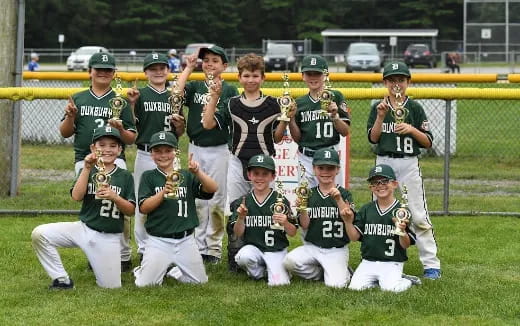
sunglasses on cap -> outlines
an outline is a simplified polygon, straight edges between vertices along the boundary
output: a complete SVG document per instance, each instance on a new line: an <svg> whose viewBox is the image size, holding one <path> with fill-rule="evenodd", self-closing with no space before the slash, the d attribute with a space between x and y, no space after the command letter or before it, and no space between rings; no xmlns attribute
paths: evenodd
<svg viewBox="0 0 520 326"><path fill-rule="evenodd" d="M381 185L387 185L389 184L391 180L386 178L385 179L381 179L373 180L369 181L369 185L373 187Z"/></svg>

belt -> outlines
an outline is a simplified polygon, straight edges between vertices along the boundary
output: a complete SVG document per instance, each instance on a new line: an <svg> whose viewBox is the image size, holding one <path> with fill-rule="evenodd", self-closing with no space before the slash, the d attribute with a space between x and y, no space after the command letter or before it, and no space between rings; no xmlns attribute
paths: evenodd
<svg viewBox="0 0 520 326"><path fill-rule="evenodd" d="M137 144L137 148L140 150L146 151L147 152L151 152L151 149L149 148L149 144Z"/></svg>
<svg viewBox="0 0 520 326"><path fill-rule="evenodd" d="M386 154L381 154L381 156L387 156L391 158L404 158L405 156L404 154L388 153L384 153Z"/></svg>
<svg viewBox="0 0 520 326"><path fill-rule="evenodd" d="M162 237L169 238L177 239L181 239L190 235L194 232L194 229L190 229L180 232L176 233L168 234L163 235Z"/></svg>
<svg viewBox="0 0 520 326"><path fill-rule="evenodd" d="M196 141L190 140L190 143L196 146L202 147L206 147L219 146L227 144L227 143L218 144L212 145L204 145Z"/></svg>
<svg viewBox="0 0 520 326"><path fill-rule="evenodd" d="M315 152L316 151L305 147L298 146L298 148L299 152L309 157L313 157Z"/></svg>

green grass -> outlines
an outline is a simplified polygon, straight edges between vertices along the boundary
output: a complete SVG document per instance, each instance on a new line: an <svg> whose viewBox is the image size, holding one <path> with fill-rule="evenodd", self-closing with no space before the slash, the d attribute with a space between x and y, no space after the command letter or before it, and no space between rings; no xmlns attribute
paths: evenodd
<svg viewBox="0 0 520 326"><path fill-rule="evenodd" d="M428 281L401 294L384 293L376 289L362 292L326 288L322 283L293 279L291 286L269 289L264 281L250 281L243 275L233 275L227 272L225 262L207 268L209 282L203 286L184 285L168 279L162 287L138 289L133 284L133 277L130 272L123 275L123 287L114 291L97 288L92 272L87 270L85 255L78 249L60 249L66 269L77 285L74 291L51 292L46 289L50 280L39 263L30 245L30 231L39 224L76 218L42 216L37 218L0 218L0 227L3 231L1 252L2 260L0 291L0 325L77 325L81 324L114 325L118 324L137 325L339 325L353 324L372 325L434 324L491 325L518 325L520 291L518 291L520 258L516 230L520 229L520 218L477 217L433 218L444 277L438 281ZM410 260L405 264L405 272L416 275L423 273L415 249L409 249ZM355 268L359 262L359 243L350 244L350 265ZM300 244L298 236L291 239L291 248Z"/></svg>

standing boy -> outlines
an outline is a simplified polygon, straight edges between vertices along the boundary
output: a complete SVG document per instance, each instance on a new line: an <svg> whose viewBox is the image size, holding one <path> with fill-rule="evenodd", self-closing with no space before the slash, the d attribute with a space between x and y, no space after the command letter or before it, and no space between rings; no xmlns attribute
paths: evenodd
<svg viewBox="0 0 520 326"><path fill-rule="evenodd" d="M49 289L70 289L74 287L74 283L64 268L57 248L65 248L79 247L86 255L95 275L98 286L106 288L114 288L121 287L121 267L119 258L121 247L120 241L124 225L124 215L133 215L135 209L134 188L132 175L126 170L119 168L114 162L122 150L121 136L118 130L110 126L105 126L96 129L93 134L91 149L91 153L85 157L85 164L78 175L71 192L72 199L82 202L80 213L80 221L54 223L41 225L35 228L32 233L32 244L40 261L47 273L54 280ZM93 180L94 175L99 171L95 163L101 159L110 182L99 187ZM100 151L102 156L97 158L96 151Z"/></svg>
<svg viewBox="0 0 520 326"><path fill-rule="evenodd" d="M312 159L315 151L322 148L333 147L339 151L338 145L340 140L339 136L345 136L349 134L350 117L347 111L347 105L342 94L338 91L332 90L334 97L327 109L328 113L327 116L321 113L320 95L325 86L324 73L328 66L326 60L322 57L318 55L311 55L304 58L302 64L302 77L309 90L308 94L296 99L297 108L296 112L289 125L291 136L298 145L298 158L300 163L305 167L306 175L311 187L315 187L318 183L312 174ZM345 181L343 173L339 173L336 180L336 183L343 186Z"/></svg>
<svg viewBox="0 0 520 326"><path fill-rule="evenodd" d="M237 264L246 271L249 276L254 279L261 279L267 276L269 286L285 285L290 283L290 277L283 265L283 260L287 253L288 241L286 235L293 236L297 233L297 228L291 217L289 202L283 196L283 203L285 207L285 211L276 212L275 206L278 198L282 195L270 187L276 176L274 160L269 156L264 154L253 156L248 163L248 176L253 185L253 189L248 195L238 199L232 203L232 214L231 219L236 237L242 237L245 245L240 249L235 257ZM280 225L283 229L273 229L274 224Z"/></svg>
<svg viewBox="0 0 520 326"><path fill-rule="evenodd" d="M212 82L220 83L222 88L221 94L218 100L218 107L220 111L230 98L239 94L236 87L221 81L221 74L227 69L228 59L223 48L216 46L202 48L187 58L187 64L178 81L179 87L185 89L186 101L189 111L187 126L187 133L190 139L189 152L193 154L195 160L200 163L201 169L218 183L218 190L211 200L196 199L196 203L200 224L195 231L198 247L205 262L216 264L220 262L222 251L222 241L224 234L224 212L227 195L226 185L229 154L228 142L230 137L228 128L207 130L202 127L202 114L206 104L205 99L210 90L210 76L212 76ZM196 66L197 58L203 59L202 68L206 79L202 81L192 81L186 84L189 76Z"/></svg>
<svg viewBox="0 0 520 326"><path fill-rule="evenodd" d="M392 167L401 186L406 185L408 189L409 207L413 217L411 226L417 237L417 246L419 253L419 257L424 267L424 277L435 280L441 277L440 261L437 257L437 245L434 237L433 228L428 212L418 157L421 148L431 148L433 139L428 120L424 111L420 104L405 96L406 90L410 85L411 75L407 66L402 62L391 62L384 67L383 76L383 82L390 95L372 106L367 125L368 138L371 143L376 144L375 151L377 155L376 164L386 164ZM402 105L408 112L403 123L396 123L391 112Z"/></svg>
<svg viewBox="0 0 520 326"><path fill-rule="evenodd" d="M144 58L143 69L148 81L148 86L139 89L133 88L128 91L128 98L131 108L133 109L138 135L136 140L137 150L134 169L134 179L136 187L136 196L138 196L138 187L140 183L141 176L144 171L155 169L156 165L151 156L151 150L149 142L152 135L160 131L173 131L178 138L183 134L185 125L182 110L177 114L173 115L169 99L171 92L166 86L167 79L170 71L168 67L168 59L165 54L151 53ZM138 206L135 213L135 220L134 231L138 255L142 257L144 250L144 242L146 238L146 232L144 226L144 215L140 213Z"/></svg>
<svg viewBox="0 0 520 326"><path fill-rule="evenodd" d="M180 182L175 190L172 183L168 181L167 175L174 169L174 162L176 158L177 138L171 133L164 130L153 135L150 140L151 154L157 168L143 173L139 190L139 207L142 213L148 215L145 225L148 236L141 266L134 269L135 281L136 286L161 285L170 264L176 265L169 274L184 283L204 283L208 280L202 259L199 253L193 234L195 227L199 224L195 206L195 198L210 199L217 188L216 182L203 172L190 154L188 166L189 171L180 170ZM173 192L177 194L177 198L165 198L165 195Z"/></svg>
<svg viewBox="0 0 520 326"><path fill-rule="evenodd" d="M399 222L399 228L403 235L394 235L395 221L393 217L393 211L401 206L394 196L394 192L398 187L394 172L390 166L383 164L379 164L370 170L368 180L370 188L377 200L363 206L356 215L355 220L353 212L347 207L343 213L349 238L353 241L362 241L361 248L362 261L353 274L349 288L355 290L363 290L378 286L384 291L401 292L411 287L412 282L402 276L404 263L407 259L406 248L415 243L415 234L408 229L407 222Z"/></svg>
<svg viewBox="0 0 520 326"><path fill-rule="evenodd" d="M284 265L289 272L308 280L324 280L325 285L339 288L346 287L350 276L348 270L349 250L347 245L349 241L345 228L344 222L340 213L353 203L352 194L348 191L335 183L335 178L341 168L338 154L333 148L325 148L316 151L313 158L313 165L314 173L320 185L311 189L307 209L299 211L299 224L304 232L304 245L292 250L285 258ZM297 198L297 207L301 204Z"/></svg>

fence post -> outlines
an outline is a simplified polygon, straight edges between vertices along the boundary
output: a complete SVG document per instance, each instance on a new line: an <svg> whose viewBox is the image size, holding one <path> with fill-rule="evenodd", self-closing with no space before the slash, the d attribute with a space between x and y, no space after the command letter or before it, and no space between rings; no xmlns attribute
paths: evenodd
<svg viewBox="0 0 520 326"><path fill-rule="evenodd" d="M445 135L444 139L445 143L444 154L444 184L443 189L444 187L443 196L443 211L445 215L449 215L449 187L450 179L449 175L450 169L451 140L451 100L446 100L445 131Z"/></svg>

